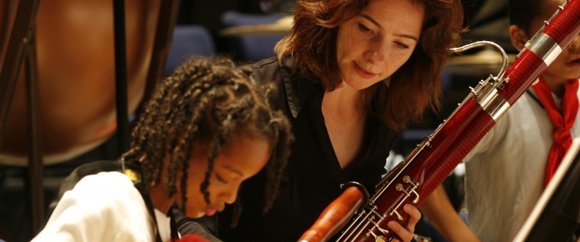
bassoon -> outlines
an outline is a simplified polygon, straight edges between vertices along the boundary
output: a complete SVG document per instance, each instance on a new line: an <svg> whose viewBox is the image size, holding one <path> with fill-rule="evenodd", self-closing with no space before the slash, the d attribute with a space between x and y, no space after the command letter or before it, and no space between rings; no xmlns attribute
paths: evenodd
<svg viewBox="0 0 580 242"><path fill-rule="evenodd" d="M580 0L570 0L563 3L519 53L514 63L505 71L506 62L505 53L498 45L492 42L485 42L500 49L504 57L504 66L497 76L491 75L476 86L446 120L441 123L433 133L420 142L410 154L392 170L386 174L376 186L375 193L370 197L362 185L348 186L321 214L310 229L305 232L298 241L303 242L325 241L337 237L337 241L391 241L398 237L385 226L391 221L397 221L402 224L407 224L408 216L403 210L404 204L412 204L418 208L433 190L438 186L495 124L496 122L532 84L537 78L556 58L569 43L576 37L580 30ZM480 45L476 43L451 50L458 52Z"/></svg>

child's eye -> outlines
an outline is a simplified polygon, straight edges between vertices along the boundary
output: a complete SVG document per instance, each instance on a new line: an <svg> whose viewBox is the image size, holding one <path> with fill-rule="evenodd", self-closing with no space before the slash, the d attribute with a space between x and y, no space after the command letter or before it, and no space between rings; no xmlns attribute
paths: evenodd
<svg viewBox="0 0 580 242"><path fill-rule="evenodd" d="M223 184L227 184L229 181L219 174L217 173L215 173L215 178L216 176L217 181Z"/></svg>

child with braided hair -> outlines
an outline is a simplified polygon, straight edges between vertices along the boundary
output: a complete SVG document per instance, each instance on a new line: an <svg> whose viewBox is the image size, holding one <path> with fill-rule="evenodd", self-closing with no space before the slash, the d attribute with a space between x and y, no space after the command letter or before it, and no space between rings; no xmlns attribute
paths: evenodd
<svg viewBox="0 0 580 242"><path fill-rule="evenodd" d="M72 189L63 195L43 230L32 241L170 241L178 239L171 211L177 209L188 217L196 218L217 213L236 200L238 188L243 181L263 170L268 179L264 206L266 210L271 206L289 153L287 147L292 137L287 119L268 104L268 95L274 90L266 85L257 86L244 70L235 66L231 60L224 58L195 57L186 61L170 76L160 83L140 115L132 132L131 147L120 157L121 171L101 172L83 177Z"/></svg>

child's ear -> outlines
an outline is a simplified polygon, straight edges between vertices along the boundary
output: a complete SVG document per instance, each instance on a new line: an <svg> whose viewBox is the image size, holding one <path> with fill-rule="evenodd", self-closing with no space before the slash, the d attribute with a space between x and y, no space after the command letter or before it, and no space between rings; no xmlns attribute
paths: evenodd
<svg viewBox="0 0 580 242"><path fill-rule="evenodd" d="M513 46L519 51L524 48L525 44L528 39L528 37L526 33L522 29L515 25L511 25L509 28L509 35Z"/></svg>

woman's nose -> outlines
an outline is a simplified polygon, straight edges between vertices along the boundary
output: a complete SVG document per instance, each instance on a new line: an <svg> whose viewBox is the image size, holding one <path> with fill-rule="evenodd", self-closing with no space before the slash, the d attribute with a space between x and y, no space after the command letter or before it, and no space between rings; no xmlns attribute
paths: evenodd
<svg viewBox="0 0 580 242"><path fill-rule="evenodd" d="M384 61L387 50L387 48L382 43L378 43L374 45L371 45L369 49L366 50L365 55L365 59L370 62L374 64L376 64L380 63Z"/></svg>

